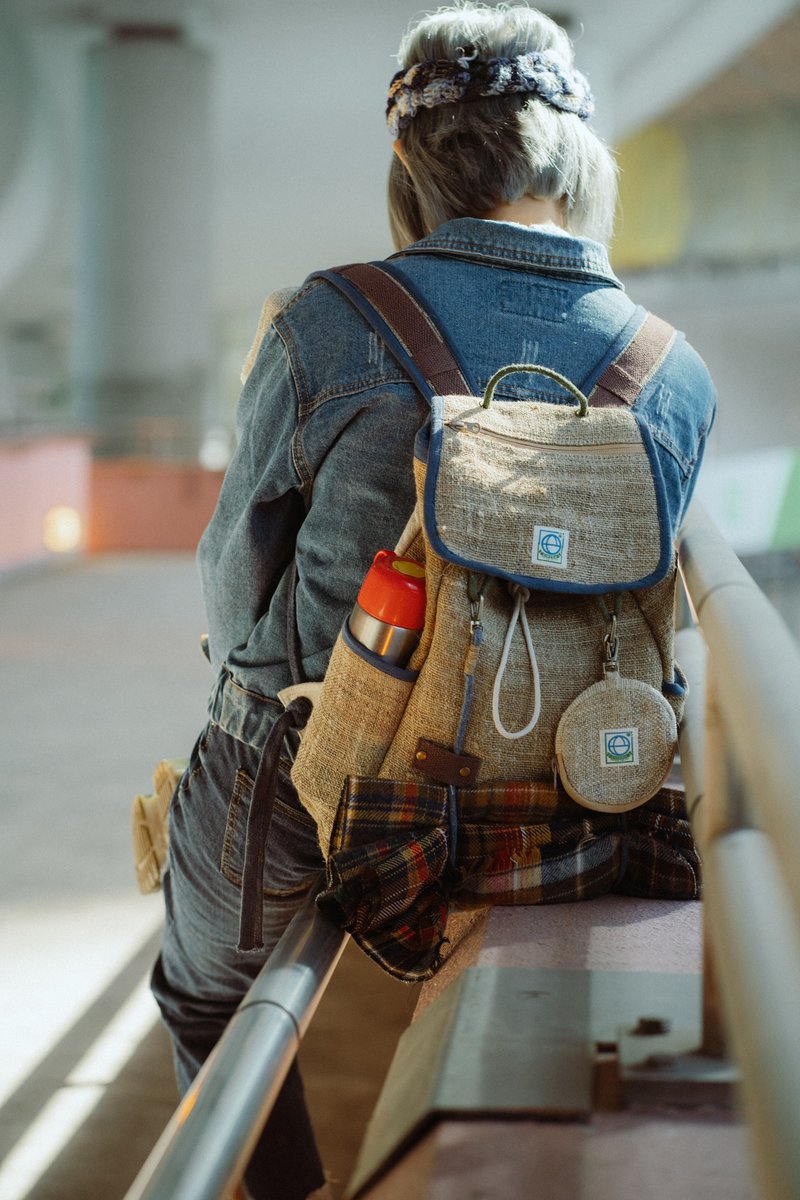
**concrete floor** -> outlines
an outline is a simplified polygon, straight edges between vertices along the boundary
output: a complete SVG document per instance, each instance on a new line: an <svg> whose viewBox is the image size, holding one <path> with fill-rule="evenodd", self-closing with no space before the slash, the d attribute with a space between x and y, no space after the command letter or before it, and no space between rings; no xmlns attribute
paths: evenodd
<svg viewBox="0 0 800 1200"><path fill-rule="evenodd" d="M405 989L384 975L349 943L300 1051L308 1101L323 1158L337 1198L352 1172L363 1133L399 1037L409 1021L417 989ZM80 1197L121 1200L171 1116L177 1102L167 1035L158 1022L145 1034L93 1110L51 1162L42 1145L43 1172L30 1186L9 1195L28 1200L76 1200ZM15 1113L35 1115L53 1092L54 1077L46 1071L34 1071L0 1114L0 1132L16 1127L23 1134L25 1122L15 1119ZM106 1000L122 1003L125 985L136 973L128 969ZM101 1014L95 1013L82 1023L85 1032L97 1032ZM62 1053L79 1042L82 1030L76 1028L65 1041Z"/></svg>
<svg viewBox="0 0 800 1200"><path fill-rule="evenodd" d="M80 1196L119 1200L166 1123L176 1101L166 1040L143 984L159 943L161 897L141 897L135 889L129 843L129 798L148 787L152 768L160 757L187 755L203 720L211 674L196 645L204 624L193 560L189 555L131 555L79 561L0 578L0 660L4 687L0 691L0 844L4 849L0 888L0 1007L5 1042L0 1060L0 1200L76 1200ZM325 1161L335 1180L346 1181L365 1124L400 1032L409 1021L417 990L395 983L349 945L300 1052L310 1103Z"/></svg>

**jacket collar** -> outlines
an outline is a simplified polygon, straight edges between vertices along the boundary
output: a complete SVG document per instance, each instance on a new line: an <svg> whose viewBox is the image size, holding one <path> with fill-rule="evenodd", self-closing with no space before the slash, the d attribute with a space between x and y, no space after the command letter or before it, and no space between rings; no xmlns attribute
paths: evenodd
<svg viewBox="0 0 800 1200"><path fill-rule="evenodd" d="M467 218L459 218L440 225L430 235L400 251L394 258L420 254L453 257L511 268L601 282L607 286L624 287L612 271L605 247L592 240L573 236L551 226L524 226L507 222Z"/></svg>

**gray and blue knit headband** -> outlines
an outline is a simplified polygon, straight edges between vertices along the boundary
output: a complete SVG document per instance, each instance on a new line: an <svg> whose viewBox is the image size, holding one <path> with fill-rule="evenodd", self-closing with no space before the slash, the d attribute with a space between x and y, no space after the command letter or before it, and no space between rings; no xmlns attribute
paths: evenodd
<svg viewBox="0 0 800 1200"><path fill-rule="evenodd" d="M531 52L514 57L478 60L473 47L467 47L460 59L423 62L397 72L390 84L387 107L387 124L394 139L398 138L408 126L420 108L430 108L445 104L516 93L530 93L555 108L587 120L594 112L594 102L587 79L552 51Z"/></svg>

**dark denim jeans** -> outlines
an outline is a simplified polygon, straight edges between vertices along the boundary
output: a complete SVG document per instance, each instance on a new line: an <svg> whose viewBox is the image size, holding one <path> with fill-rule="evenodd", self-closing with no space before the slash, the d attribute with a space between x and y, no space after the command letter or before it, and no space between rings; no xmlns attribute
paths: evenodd
<svg viewBox="0 0 800 1200"><path fill-rule="evenodd" d="M164 882L166 917L163 948L153 972L152 987L172 1040L179 1089L184 1093L216 1043L244 995L323 868L313 821L302 809L286 776L281 772L269 835L263 886L264 951L244 954L237 950L246 823L260 752L209 723L198 741L170 808L170 855ZM305 1103L298 1069L293 1065L249 1165L245 1181L255 1200L303 1200L325 1181Z"/></svg>

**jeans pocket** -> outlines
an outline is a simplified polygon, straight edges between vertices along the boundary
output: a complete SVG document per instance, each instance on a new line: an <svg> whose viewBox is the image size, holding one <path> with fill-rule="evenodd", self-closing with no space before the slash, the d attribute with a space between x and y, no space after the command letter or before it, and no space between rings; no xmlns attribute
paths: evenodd
<svg viewBox="0 0 800 1200"><path fill-rule="evenodd" d="M318 849L315 824L312 819L293 802L291 785L283 775L278 776L278 789L267 836L262 892L265 897L287 897L306 891L314 877L323 870L323 862ZM234 886L241 887L244 865L247 824L252 801L253 777L239 766L236 772L231 793L220 861L221 872Z"/></svg>

